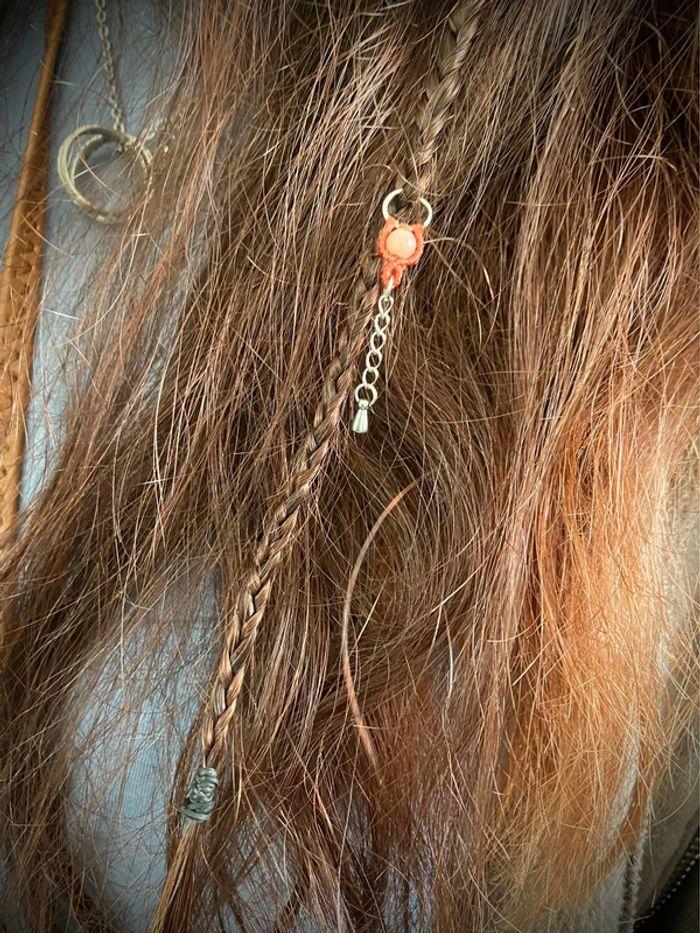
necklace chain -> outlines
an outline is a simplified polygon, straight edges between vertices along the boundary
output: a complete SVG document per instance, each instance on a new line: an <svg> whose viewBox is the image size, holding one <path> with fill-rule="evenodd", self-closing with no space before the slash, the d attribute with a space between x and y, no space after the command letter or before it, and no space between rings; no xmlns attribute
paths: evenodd
<svg viewBox="0 0 700 933"><path fill-rule="evenodd" d="M112 207L103 207L81 192L78 186L78 178L83 173L92 153L106 145L111 145L119 156L130 151L136 158L136 162L145 173L144 204L150 196L152 189L151 169L153 156L148 144L156 136L160 137L160 151L168 152L167 140L160 134L168 125L167 118L163 117L136 137L128 134L125 125L125 113L120 100L115 63L108 22L108 5L111 0L94 0L101 47L102 59L107 85L107 98L113 118L113 128L97 124L87 124L79 127L65 138L59 149L57 160L58 175L71 200L83 211L102 223L119 223L126 215L126 210Z"/></svg>
<svg viewBox="0 0 700 933"><path fill-rule="evenodd" d="M103 64L106 76L108 88L108 100L114 122L114 128L120 135L126 135L124 116L124 112L120 104L113 52L109 30L106 0L95 0L99 36L101 41Z"/></svg>

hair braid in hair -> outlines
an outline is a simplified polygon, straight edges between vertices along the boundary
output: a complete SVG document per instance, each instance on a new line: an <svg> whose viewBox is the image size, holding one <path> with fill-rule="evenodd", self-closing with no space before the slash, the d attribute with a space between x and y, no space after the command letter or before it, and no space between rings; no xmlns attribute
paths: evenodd
<svg viewBox="0 0 700 933"><path fill-rule="evenodd" d="M462 85L462 70L478 25L478 11L483 4L479 2L461 2L454 7L441 34L440 45L435 68L430 75L414 118L415 129L408 141L407 161L410 167L404 186L403 199L414 202L429 188L432 166L441 135L450 116L450 109Z"/></svg>
<svg viewBox="0 0 700 933"><path fill-rule="evenodd" d="M369 257L360 265L362 270L356 284L352 319L341 335L338 352L325 374L322 394L315 411L313 424L294 460L278 506L269 512L264 522L262 539L255 556L254 564L236 604L234 617L228 631L218 666L209 709L205 717L202 732L205 767L219 762L224 749L242 685L247 660L250 655L269 596L277 567L294 537L301 509L310 496L314 482L324 465L332 443L337 436L341 423L343 408L350 389L356 361L365 343L367 325L378 292L377 277L377 263Z"/></svg>
<svg viewBox="0 0 700 933"><path fill-rule="evenodd" d="M340 433L343 411L351 390L353 376L365 345L368 326L374 314L374 305L379 295L379 262L368 255L361 263L354 290L350 320L339 336L337 353L325 373L321 397L315 409L313 423L292 462L290 472L276 503L264 520L261 540L240 594L234 602L234 612L215 671L209 701L202 720L202 764L189 788L183 812L190 820L172 856L152 931L182 929L193 900L191 873L186 869L202 846L196 824L207 821L215 805L215 792L219 784L217 769L223 762L246 670L266 608L278 568L295 537L301 511L315 492L317 480ZM410 155L403 184L403 201L417 202L431 182L439 138L449 119L449 110L459 91L463 67L476 27L475 11L481 5L469 0L456 4L446 21L435 66L414 121L408 144Z"/></svg>
<svg viewBox="0 0 700 933"><path fill-rule="evenodd" d="M352 318L340 335L338 352L325 374L322 393L314 414L313 424L294 460L278 504L273 507L264 520L262 539L255 556L253 565L235 605L234 617L227 633L215 677L209 709L202 726L204 767L217 763L225 746L244 678L246 664L268 601L277 567L293 540L302 506L307 502L341 426L342 412L352 384L352 378L366 340L366 332L378 294L378 264L369 258L361 263L361 271L355 285ZM416 118L417 138L413 164L415 175L409 186L419 195L429 185L431 163L435 154L438 138L448 119L448 109L459 91L461 70L475 30L475 21L466 14L474 8L474 3L462 2L451 12L444 30L432 87Z"/></svg>

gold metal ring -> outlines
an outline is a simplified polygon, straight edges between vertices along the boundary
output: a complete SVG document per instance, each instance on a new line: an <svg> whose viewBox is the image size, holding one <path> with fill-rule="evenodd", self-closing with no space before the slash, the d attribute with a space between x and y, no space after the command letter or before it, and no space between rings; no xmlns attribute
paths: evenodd
<svg viewBox="0 0 700 933"><path fill-rule="evenodd" d="M71 199L77 207L101 223L112 224L121 222L127 215L127 209L106 209L97 205L79 191L76 182L80 160L86 163L89 156L106 143L113 143L120 151L133 151L148 180L152 161L152 152L135 137L116 129L95 124L80 126L64 140L58 152L57 167L59 178Z"/></svg>
<svg viewBox="0 0 700 933"><path fill-rule="evenodd" d="M382 205L382 213L385 220L389 219L391 215L390 210L391 205L394 199L403 193L404 187L399 187L388 194L384 199ZM430 225L433 215L433 209L429 201L423 197L418 200L427 213L422 225L425 229Z"/></svg>

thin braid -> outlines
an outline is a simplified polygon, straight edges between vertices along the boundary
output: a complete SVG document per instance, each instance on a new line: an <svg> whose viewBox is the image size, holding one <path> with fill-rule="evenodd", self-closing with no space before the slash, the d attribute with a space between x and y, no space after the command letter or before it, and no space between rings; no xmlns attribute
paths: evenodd
<svg viewBox="0 0 700 933"><path fill-rule="evenodd" d="M356 284L352 320L340 336L340 347L325 376L321 398L315 410L313 424L294 460L278 504L264 519L262 539L256 553L252 569L234 606L234 613L216 671L209 709L205 715L202 732L204 766L216 766L225 747L244 680L247 661L251 654L279 564L294 538L301 509L312 495L315 481L322 469L341 425L341 415L352 385L352 378L366 342L366 332L378 294L378 265L365 260ZM416 117L416 145L412 162L414 181L408 183L417 198L426 189L430 179L438 140L449 118L448 110L459 91L468 48L475 33L474 1L458 3L448 18L442 37L432 84Z"/></svg>
<svg viewBox="0 0 700 933"><path fill-rule="evenodd" d="M414 131L408 141L407 161L412 169L403 183L405 200L416 201L429 187L434 165L434 159L440 138L450 117L450 109L463 84L463 70L471 44L477 31L479 10L484 3L477 0L457 4L450 13L440 39L440 46L435 68L426 84L421 105L417 109L414 120Z"/></svg>
<svg viewBox="0 0 700 933"><path fill-rule="evenodd" d="M339 337L339 348L324 377L322 393L314 414L313 424L294 460L277 504L264 519L262 536L251 570L234 605L234 612L214 674L211 695L203 714L202 745L204 768L200 769L199 806L206 820L213 807L214 791L219 782L216 766L223 762L247 666L279 566L295 537L302 509L315 493L316 482L341 431L341 416L352 387L352 379L366 344L367 331L378 295L379 262L368 257L362 261L353 296L351 318ZM472 37L471 12L481 6L472 0L464 0L455 6L446 23L435 71L434 83L415 118L415 135L404 191L406 198L419 198L430 182L438 138L448 119L448 109L459 91L463 63ZM187 929L196 897L195 866L205 860L201 822L189 823L171 850L163 889L151 928L151 933Z"/></svg>
<svg viewBox="0 0 700 933"><path fill-rule="evenodd" d="M351 387L356 362L366 342L366 331L378 293L377 262L368 257L362 264L352 304L354 311L350 324L341 332L339 351L326 372L321 397L314 413L313 425L295 457L278 506L269 512L264 520L262 540L255 554L253 567L234 607L234 616L228 631L217 669L209 710L205 717L202 730L204 761L206 766L218 762L225 747L241 690L245 671L269 597L278 566L293 541L299 521L300 511L311 495L314 482L323 468L333 442L338 437L344 405Z"/></svg>

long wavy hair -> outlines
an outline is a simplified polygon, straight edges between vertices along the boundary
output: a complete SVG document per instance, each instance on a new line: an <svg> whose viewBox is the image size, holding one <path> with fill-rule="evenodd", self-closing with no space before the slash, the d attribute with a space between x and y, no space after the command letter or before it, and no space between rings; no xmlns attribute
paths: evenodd
<svg viewBox="0 0 700 933"><path fill-rule="evenodd" d="M80 811L108 806L99 794L133 766L138 734L158 743L154 800L168 812L153 858L168 858L149 920L155 930L271 929L368 930L529 930L582 905L636 841L686 704L668 701L669 683L686 688L688 650L678 564L696 411L697 367L697 41L692 5L606 0L434 3L201 1L172 21L178 71L166 93L170 130L156 154L152 196L135 201L129 222L102 236L103 272L91 283L74 331L61 438L45 482L21 512L0 578L4 625L0 719L0 804L8 892L37 931L58 930L71 918L88 931L121 929ZM366 437L350 434L348 402L364 352L377 286L376 236L381 198L398 183L404 186L403 216L412 217L420 194L434 203L435 218L424 259L400 290L381 396ZM189 779L202 760L218 768L222 786L210 821L182 831L179 811Z"/></svg>

